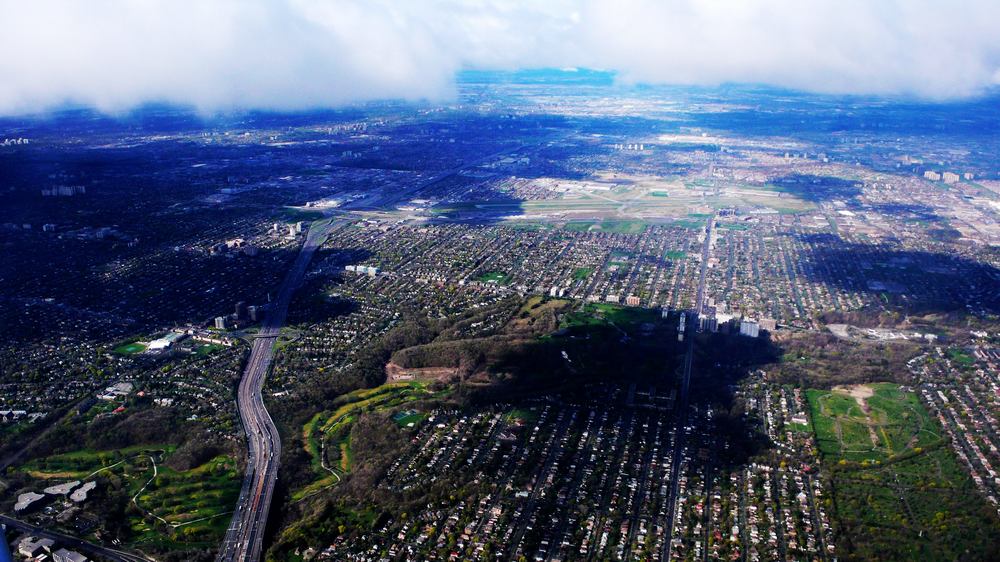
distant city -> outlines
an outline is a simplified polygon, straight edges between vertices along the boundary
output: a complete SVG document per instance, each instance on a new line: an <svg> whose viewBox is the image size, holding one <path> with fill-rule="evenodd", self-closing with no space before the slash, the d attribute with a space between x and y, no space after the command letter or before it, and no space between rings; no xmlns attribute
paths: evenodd
<svg viewBox="0 0 1000 562"><path fill-rule="evenodd" d="M727 560L991 560L1000 553L1000 97L945 102L804 93L762 86L686 87L623 84L610 72L577 69L461 73L454 101L374 102L298 113L238 112L207 116L169 105L148 105L113 117L82 108L0 119L0 515L12 559L66 561Z"/></svg>

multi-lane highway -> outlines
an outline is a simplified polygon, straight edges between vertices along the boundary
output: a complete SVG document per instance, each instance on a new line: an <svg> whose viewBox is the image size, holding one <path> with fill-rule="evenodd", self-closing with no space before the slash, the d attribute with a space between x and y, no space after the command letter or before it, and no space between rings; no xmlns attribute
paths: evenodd
<svg viewBox="0 0 1000 562"><path fill-rule="evenodd" d="M695 334L698 328L699 318L703 311L704 303L704 292L710 255L715 217L713 215L707 222L701 256L700 270L693 314L686 324L687 329L686 342L687 347L684 359L682 377L677 409L676 436L672 455L669 492L667 503L665 528L668 534L667 538L664 542L661 560L670 560L672 534L676 517L677 499L679 493L680 471L680 464L683 456L686 427L688 423L689 397L690 382L693 366Z"/></svg>
<svg viewBox="0 0 1000 562"><path fill-rule="evenodd" d="M295 289L300 285L314 253L325 241L335 223L330 220L313 222L308 232L306 240L291 269L287 274L252 346L251 353L238 389L237 404L248 442L248 454L247 469L236 509L218 555L218 561L255 561L260 559L266 523L277 477L281 446L279 434L263 402L261 391L273 357L274 345L287 317L288 307Z"/></svg>
<svg viewBox="0 0 1000 562"><path fill-rule="evenodd" d="M273 355L273 347L286 319L289 303L296 288L300 285L314 253L325 241L337 221L329 219L312 223L305 242L292 268L287 274L255 340L238 389L237 405L248 441L248 464L237 506L217 558L219 562L242 561L256 561L260 559L266 522L277 477L281 443L277 430L263 403L261 392ZM340 211L351 212L391 208L394 204L468 168L522 148L519 144L444 171L410 188L345 205Z"/></svg>

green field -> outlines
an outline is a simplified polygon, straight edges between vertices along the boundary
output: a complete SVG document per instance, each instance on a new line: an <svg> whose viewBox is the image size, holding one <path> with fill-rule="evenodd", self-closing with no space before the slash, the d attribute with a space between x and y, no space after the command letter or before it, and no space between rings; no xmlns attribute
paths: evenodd
<svg viewBox="0 0 1000 562"><path fill-rule="evenodd" d="M820 452L836 459L857 462L881 462L912 450L940 441L940 431L935 425L915 394L901 391L897 385L886 383L868 385L874 394L861 402L841 391L808 390L807 395L812 412L813 423Z"/></svg>
<svg viewBox="0 0 1000 562"><path fill-rule="evenodd" d="M324 215L321 211L292 208L285 208L280 212L279 217L285 220L294 222L301 221L311 221L323 219Z"/></svg>
<svg viewBox="0 0 1000 562"><path fill-rule="evenodd" d="M223 345L207 343L209 344L202 344L197 346L194 350L195 353L200 356L204 356L226 348Z"/></svg>
<svg viewBox="0 0 1000 562"><path fill-rule="evenodd" d="M670 250L664 253L664 258L671 260L679 260L685 258L687 254L683 251L677 250Z"/></svg>
<svg viewBox="0 0 1000 562"><path fill-rule="evenodd" d="M590 230L625 234L638 234L643 232L648 224L644 221L640 220L604 220L600 221L579 221L567 222L564 226L565 229L573 231L585 232Z"/></svg>
<svg viewBox="0 0 1000 562"><path fill-rule="evenodd" d="M488 272L477 277L480 282L489 283L506 284L509 279L507 275L501 272Z"/></svg>
<svg viewBox="0 0 1000 562"><path fill-rule="evenodd" d="M415 425L424 419L426 415L420 412L410 410L397 413L392 418L399 427L404 428L412 423Z"/></svg>
<svg viewBox="0 0 1000 562"><path fill-rule="evenodd" d="M750 229L750 225L746 224L738 223L718 223L718 228L726 230L741 231L745 231Z"/></svg>
<svg viewBox="0 0 1000 562"><path fill-rule="evenodd" d="M843 533L850 537L847 559L872 560L930 560L983 559L990 544L1000 538L1000 526L968 476L958 463L935 420L931 418L915 393L904 391L896 384L878 383L869 385L872 395L858 399L844 391L808 390L806 394L811 410L813 427L824 463L831 467L834 498L832 515ZM963 552L971 544L973 552Z"/></svg>
<svg viewBox="0 0 1000 562"><path fill-rule="evenodd" d="M588 278L593 272L593 268L589 267L583 267L574 269L571 277L575 280L584 280Z"/></svg>
<svg viewBox="0 0 1000 562"><path fill-rule="evenodd" d="M120 355L129 355L144 352L147 348L147 346L138 342L131 342L119 346L114 349L113 352Z"/></svg>
<svg viewBox="0 0 1000 562"><path fill-rule="evenodd" d="M649 309L622 306L609 303L588 303L581 308L565 315L562 322L562 328L570 328L578 326L592 326L608 324L613 324L620 327L632 326L643 323L657 321L660 316L658 311Z"/></svg>
<svg viewBox="0 0 1000 562"><path fill-rule="evenodd" d="M955 347L947 349L948 358L956 365L964 368L971 367L975 362L975 358L962 349Z"/></svg>
<svg viewBox="0 0 1000 562"><path fill-rule="evenodd" d="M339 482L342 474L351 470L352 460L350 442L350 429L361 414L372 412L391 412L410 402L441 397L448 391L432 392L426 382L390 382L377 388L358 390L339 397L335 402L337 410L317 413L303 427L302 435L304 447L311 460L311 465L318 478L292 494L292 500L299 500ZM414 410L393 414L393 420L404 429L409 422L417 423L423 419L424 413Z"/></svg>
<svg viewBox="0 0 1000 562"><path fill-rule="evenodd" d="M149 445L106 451L83 450L33 459L17 469L44 486L70 480L99 480L98 490L121 487L125 492L132 509L126 510L132 535L127 544L140 548L147 546L168 549L213 546L220 540L226 529L242 480L235 459L223 454L189 470L177 471L165 465L175 447Z"/></svg>

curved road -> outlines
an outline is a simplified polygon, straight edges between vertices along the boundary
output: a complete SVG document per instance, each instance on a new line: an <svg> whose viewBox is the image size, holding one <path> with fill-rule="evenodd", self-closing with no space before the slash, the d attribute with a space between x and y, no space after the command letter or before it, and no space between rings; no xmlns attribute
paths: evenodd
<svg viewBox="0 0 1000 562"><path fill-rule="evenodd" d="M248 441L248 465L238 502L231 522L218 554L217 562L244 561L255 562L260 559L266 522L277 477L280 454L280 438L274 423L263 404L261 390L273 356L273 347L286 319L288 308L292 295L301 282L314 253L323 244L336 223L333 219L312 222L305 242L292 268L288 273L252 347L251 354L238 389L237 404ZM396 203L466 169L524 147L516 145L441 172L410 188L345 205L341 210L358 211L389 208Z"/></svg>
<svg viewBox="0 0 1000 562"><path fill-rule="evenodd" d="M277 430L263 403L261 391L273 357L274 344L286 320L289 303L294 292L301 282L314 253L324 243L335 223L329 219L312 223L305 242L291 269L287 274L254 342L238 391L237 405L248 441L248 459L247 470L237 505L217 558L220 562L237 561L255 561L260 559L266 522L277 477L281 443Z"/></svg>
<svg viewBox="0 0 1000 562"><path fill-rule="evenodd" d="M91 557L97 557L115 562L151 562L150 558L137 554L121 551L104 546L95 544L41 527L36 526L4 515L0 515L0 523L25 534L37 537L50 539L65 547L85 554Z"/></svg>

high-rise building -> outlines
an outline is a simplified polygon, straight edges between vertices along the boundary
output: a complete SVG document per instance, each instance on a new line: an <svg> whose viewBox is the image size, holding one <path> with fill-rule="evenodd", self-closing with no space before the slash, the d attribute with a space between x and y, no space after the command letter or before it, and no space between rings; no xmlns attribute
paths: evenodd
<svg viewBox="0 0 1000 562"><path fill-rule="evenodd" d="M759 325L756 321L747 319L743 319L740 323L740 335L757 338L759 335Z"/></svg>
<svg viewBox="0 0 1000 562"><path fill-rule="evenodd" d="M245 319L247 316L247 305L245 301L238 301L235 306L235 314L237 319Z"/></svg>
<svg viewBox="0 0 1000 562"><path fill-rule="evenodd" d="M718 322L717 318L713 315L705 315L700 317L701 330L707 332L713 332L713 333L718 331Z"/></svg>
<svg viewBox="0 0 1000 562"><path fill-rule="evenodd" d="M251 321L256 322L260 320L262 310L257 306L248 306L248 311L249 317Z"/></svg>
<svg viewBox="0 0 1000 562"><path fill-rule="evenodd" d="M222 330L226 329L226 318L222 316L219 316L215 318L214 324L216 329Z"/></svg>

